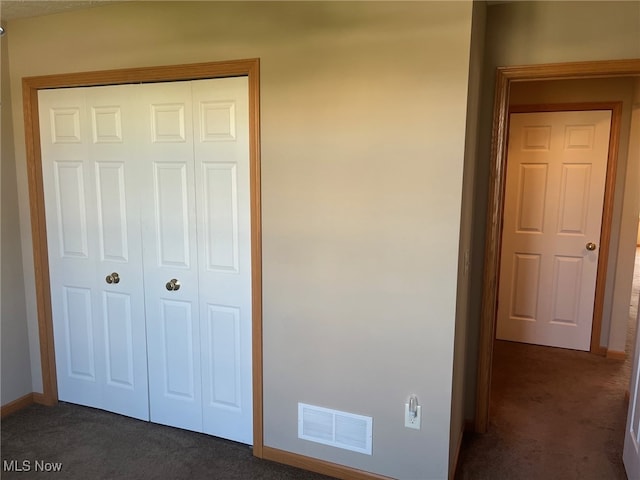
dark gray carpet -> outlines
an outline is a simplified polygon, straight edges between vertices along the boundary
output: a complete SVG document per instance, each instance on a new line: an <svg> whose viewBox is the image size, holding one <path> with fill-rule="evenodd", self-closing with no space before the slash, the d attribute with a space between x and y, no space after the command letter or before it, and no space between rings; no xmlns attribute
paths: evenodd
<svg viewBox="0 0 640 480"><path fill-rule="evenodd" d="M57 407L32 406L1 420L1 454L4 471L11 460L17 460L20 466L27 460L31 469L29 472L1 472L2 480L54 477L72 480L123 479L145 479L298 480L327 480L329 477L255 458L249 446L201 434L141 421L102 411L61 402ZM35 473L36 461L62 462L62 473Z"/></svg>

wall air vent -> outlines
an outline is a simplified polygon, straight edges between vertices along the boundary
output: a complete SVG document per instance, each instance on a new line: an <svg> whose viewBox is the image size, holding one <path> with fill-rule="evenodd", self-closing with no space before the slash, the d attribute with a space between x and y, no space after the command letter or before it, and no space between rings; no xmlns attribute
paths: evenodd
<svg viewBox="0 0 640 480"><path fill-rule="evenodd" d="M298 438L365 454L372 455L372 417L363 416L306 404L298 403Z"/></svg>

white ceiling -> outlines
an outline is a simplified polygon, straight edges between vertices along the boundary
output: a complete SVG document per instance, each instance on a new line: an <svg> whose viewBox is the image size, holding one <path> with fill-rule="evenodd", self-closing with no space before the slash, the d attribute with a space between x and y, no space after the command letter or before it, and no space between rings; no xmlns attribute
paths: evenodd
<svg viewBox="0 0 640 480"><path fill-rule="evenodd" d="M59 13L67 11L93 7L100 4L115 0L50 0L46 1L36 0L0 0L0 20L5 21L21 18L39 16Z"/></svg>

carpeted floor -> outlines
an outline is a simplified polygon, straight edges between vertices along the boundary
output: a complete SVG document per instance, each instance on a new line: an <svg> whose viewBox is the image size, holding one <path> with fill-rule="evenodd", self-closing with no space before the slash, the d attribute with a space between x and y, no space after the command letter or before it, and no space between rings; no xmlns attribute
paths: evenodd
<svg viewBox="0 0 640 480"><path fill-rule="evenodd" d="M582 352L500 341L495 343L490 423L489 432L483 435L465 435L456 480L626 480L621 458L627 405L625 396L630 376L630 356L624 361L611 360ZM55 407L32 406L3 420L1 432L2 479L24 479L55 475L66 480L133 479L320 480L328 477L254 458L248 446L192 432L140 421L94 409L62 403ZM637 303L640 292L640 250L638 248L629 323L628 346L634 337ZM61 463L62 473L35 473L36 461ZM29 466L31 471L6 471L13 459L22 470Z"/></svg>
<svg viewBox="0 0 640 480"><path fill-rule="evenodd" d="M2 452L3 470L1 476L2 480L38 478L50 476L67 480L130 479L141 480L145 479L278 480L325 480L329 477L255 458L248 446L197 433L140 421L102 411L70 404L61 403L55 407L32 406L2 420ZM61 463L61 473L35 473L36 461ZM7 462L16 460L21 468L26 460L31 471L9 472Z"/></svg>
<svg viewBox="0 0 640 480"><path fill-rule="evenodd" d="M495 341L490 424L488 433L483 435L471 434L465 435L456 480L626 480L622 456L627 410L626 392L629 384L632 355L628 355L625 361L607 359L584 352L501 341ZM635 333L640 283L640 248L637 252L627 338L627 352L631 352L631 346Z"/></svg>

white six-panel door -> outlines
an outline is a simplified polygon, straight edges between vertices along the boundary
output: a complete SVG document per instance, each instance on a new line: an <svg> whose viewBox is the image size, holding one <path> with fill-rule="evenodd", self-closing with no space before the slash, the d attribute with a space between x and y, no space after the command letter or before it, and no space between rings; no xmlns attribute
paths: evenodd
<svg viewBox="0 0 640 480"><path fill-rule="evenodd" d="M583 350L589 350L598 259L611 118L611 111L580 111L511 114L510 119L504 222L501 259L497 332L498 339Z"/></svg>
<svg viewBox="0 0 640 480"><path fill-rule="evenodd" d="M95 167L97 181L88 177L83 163L106 162L93 154L97 136L89 133L79 144L77 155L58 167L54 156L43 147L43 165L50 255L56 358L62 400L94 406L169 425L204 432L246 443L252 443L251 340L251 264L248 131L248 84L245 77L222 79L53 91L40 97L41 122L50 115L52 101L60 112L79 112L57 121L71 132L69 143L75 144L73 129L89 128L88 111L98 111L106 142L108 132L111 163ZM119 342L120 355L132 344L128 358L135 352L135 369L145 387L137 403L144 404L142 416L113 408L110 403L126 402L116 395L108 402L98 400L105 395L100 372L110 367L97 365L113 346L105 345L105 338L124 339L123 334L109 324L126 326L133 322L136 326L134 340ZM74 269L75 262L61 262L56 259L57 237L73 243L72 261L89 257L87 244L109 241L111 256L117 256L118 269L108 262L104 276L96 275L86 261ZM130 273L113 245L128 244L127 260L135 259L136 275ZM115 214L127 211L123 200L114 199L114 185L126 192L130 211L126 221ZM96 285L108 287L102 304L93 306ZM69 275L73 290L59 292L54 284ZM127 293L128 304L118 290L134 281L139 291ZM117 271L121 282L106 284L106 276ZM93 222L104 217L111 222L103 228ZM116 100L118 95L127 99L127 112ZM92 107L83 104L87 96L96 98ZM68 382L74 385L68 395L62 393ZM55 185L62 184L57 201ZM100 216L107 201L111 207ZM84 386L90 377L93 389ZM78 375L85 381L76 386ZM108 316L112 321L100 326Z"/></svg>

